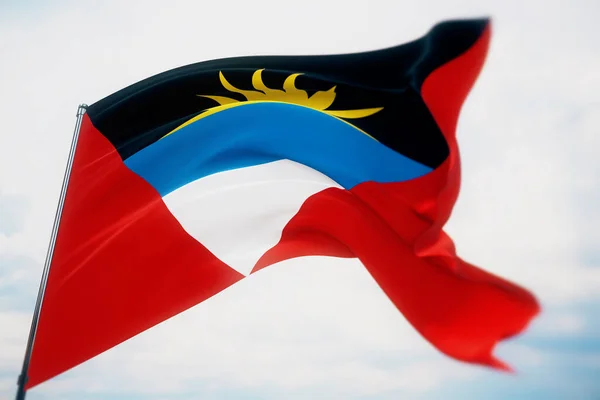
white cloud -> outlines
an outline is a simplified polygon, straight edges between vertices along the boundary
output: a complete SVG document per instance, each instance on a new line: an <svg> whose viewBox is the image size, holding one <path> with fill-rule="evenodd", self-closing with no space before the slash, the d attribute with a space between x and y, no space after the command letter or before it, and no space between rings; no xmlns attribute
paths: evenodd
<svg viewBox="0 0 600 400"><path fill-rule="evenodd" d="M582 333L586 327L586 322L583 316L569 313L557 314L552 318L544 318L538 326L538 330L542 331L547 334L554 335L573 335Z"/></svg>
<svg viewBox="0 0 600 400"><path fill-rule="evenodd" d="M0 325L2 328L0 331L0 343L2 351L2 357L0 357L0 372L12 369L20 368L23 358L28 329L31 322L31 316L25 313L21 313L8 311L0 311Z"/></svg>
<svg viewBox="0 0 600 400"><path fill-rule="evenodd" d="M29 207L20 224L6 222L4 202L0 211L0 230L15 226L10 235L0 234L0 255L33 259L24 272L13 261L1 264L0 298L18 283L24 299L33 305L37 283L46 250L78 103L92 102L135 81L170 68L201 60L237 54L346 52L393 45L419 36L438 20L455 17L493 15L494 33L489 60L465 107L458 127L464 169L462 192L449 228L461 255L484 268L533 288L549 311L584 301L599 301L600 272L582 265L581 252L600 242L598 202L598 102L600 57L596 49L598 3L563 1L502 2L462 1L401 2L383 1L307 1L295 4L263 0L231 4L224 2L102 2L101 6L80 2L64 2L37 12L15 11L0 26L0 52L6 61L0 63L0 116L4 127L0 134L0 192L26 198ZM315 259L291 260L250 278L199 306L143 334L33 391L31 399L45 394L118 391L179 393L208 380L207 391L225 387L293 393L308 388L338 396L343 388L374 397L393 390L409 399L412 394L443 387L445 381L469 381L490 373L447 360L430 347L405 322L355 261ZM31 315L3 309L0 315L0 373L17 376ZM540 321L540 329L567 337L586 328L582 317L565 314ZM538 355L517 349L505 358L517 364L537 363ZM1 379L0 396L14 391L14 380Z"/></svg>
<svg viewBox="0 0 600 400"><path fill-rule="evenodd" d="M22 227L22 220L24 217L27 207L27 200L22 196L7 194L5 194L0 191L0 235L10 236L19 231Z"/></svg>

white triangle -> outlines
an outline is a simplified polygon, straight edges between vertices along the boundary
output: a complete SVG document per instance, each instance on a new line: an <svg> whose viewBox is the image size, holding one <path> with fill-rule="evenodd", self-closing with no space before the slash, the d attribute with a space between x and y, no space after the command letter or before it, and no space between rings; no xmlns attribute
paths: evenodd
<svg viewBox="0 0 600 400"><path fill-rule="evenodd" d="M211 251L220 259L244 275L248 275L260 257L279 241L283 229L289 221L298 211L307 198L329 187L340 187L336 182L310 167L288 160L280 160L275 162L218 173L192 182L165 196L164 202L186 231Z"/></svg>

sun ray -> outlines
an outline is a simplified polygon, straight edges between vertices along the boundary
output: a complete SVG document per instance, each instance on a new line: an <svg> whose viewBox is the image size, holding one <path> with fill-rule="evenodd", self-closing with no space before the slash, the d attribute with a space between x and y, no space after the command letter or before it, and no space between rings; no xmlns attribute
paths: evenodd
<svg viewBox="0 0 600 400"><path fill-rule="evenodd" d="M335 92L336 86L324 91L318 91L309 97L307 91L296 88L296 79L302 73L295 73L288 76L283 83L283 90L270 88L263 82L262 75L263 69L259 69L254 72L252 76L252 85L255 90L247 90L239 89L234 86L227 80L222 71L219 72L219 78L221 83L226 90L230 92L239 94L245 97L247 101L271 101L295 104L311 108L342 119L355 119L364 118L375 114L383 109L383 107L349 110L330 110L329 108L334 103L337 93ZM239 102L241 101L224 96L208 95L197 95L200 97L208 98L216 102L221 106Z"/></svg>

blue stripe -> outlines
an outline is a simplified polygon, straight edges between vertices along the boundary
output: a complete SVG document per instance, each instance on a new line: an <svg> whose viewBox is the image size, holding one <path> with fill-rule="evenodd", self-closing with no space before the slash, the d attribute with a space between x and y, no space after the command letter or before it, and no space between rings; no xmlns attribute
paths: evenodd
<svg viewBox="0 0 600 400"><path fill-rule="evenodd" d="M403 181L419 177L431 171L428 167L414 161L388 148L347 123L318 111L297 105L282 103L250 103L223 110L201 119L158 141L130 157L124 162L128 167L146 180L163 196L190 182L218 172L287 159L306 165L326 175L347 189L366 181L374 181L382 183Z"/></svg>

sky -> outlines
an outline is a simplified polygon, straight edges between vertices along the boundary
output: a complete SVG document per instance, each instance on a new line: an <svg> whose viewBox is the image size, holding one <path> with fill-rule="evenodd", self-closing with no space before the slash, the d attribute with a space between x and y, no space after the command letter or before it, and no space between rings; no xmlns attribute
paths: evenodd
<svg viewBox="0 0 600 400"><path fill-rule="evenodd" d="M600 207L600 134L600 100L599 1L535 1L400 1L308 0L297 2L267 0L218 2L198 1L78 1L0 0L0 299L0 400L14 396L74 125L77 105L92 103L136 81L177 66L232 55L279 54L323 54L367 50L399 44L421 36L442 19L491 16L494 32L486 64L463 108L457 130L463 168L461 193L447 228L462 258L533 290L544 309L526 333L499 346L496 353L518 371L512 375L454 361L440 354L420 337L389 302L358 261L313 257L287 261L242 281L205 302L30 391L27 399L244 399L371 399L442 400L463 399L591 400L600 398L600 250Z"/></svg>

